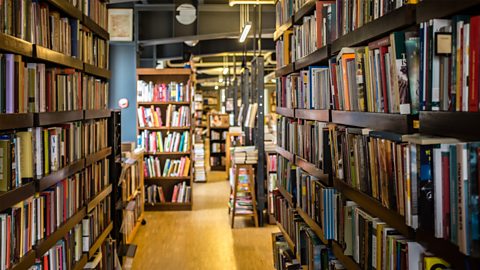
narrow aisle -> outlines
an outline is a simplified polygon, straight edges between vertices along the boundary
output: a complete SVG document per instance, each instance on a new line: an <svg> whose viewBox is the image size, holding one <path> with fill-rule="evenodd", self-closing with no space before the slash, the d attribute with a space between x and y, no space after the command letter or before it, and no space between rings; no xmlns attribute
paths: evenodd
<svg viewBox="0 0 480 270"><path fill-rule="evenodd" d="M254 228L253 223L249 220L236 219L235 229L231 230L227 204L229 193L229 185L225 180L226 174L222 172L208 173L209 182L202 184L193 184L193 198L194 206L192 211L178 212L146 212L147 225L141 227L134 243L138 245L137 253L134 260L133 269L143 270L148 269L177 270L203 269L214 270L238 270L273 269L271 233L279 231L274 225L261 228Z"/></svg>

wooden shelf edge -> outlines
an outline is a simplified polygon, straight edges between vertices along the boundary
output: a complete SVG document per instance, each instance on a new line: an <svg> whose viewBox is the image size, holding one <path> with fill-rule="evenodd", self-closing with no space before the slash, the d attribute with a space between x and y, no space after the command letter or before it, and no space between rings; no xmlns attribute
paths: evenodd
<svg viewBox="0 0 480 270"><path fill-rule="evenodd" d="M324 174L324 172L318 168L313 164L298 156L295 156L295 164L301 168L306 172L311 175L317 178L324 184L328 186L330 185L329 176L328 174Z"/></svg>
<svg viewBox="0 0 480 270"><path fill-rule="evenodd" d="M193 72L189 69L183 68L168 68L164 69L146 68L137 68L136 70L138 75L142 76L143 75L179 75L190 76Z"/></svg>
<svg viewBox="0 0 480 270"><path fill-rule="evenodd" d="M274 41L278 40L283 34L285 31L292 27L293 23L292 25L293 18L291 16L286 22L277 29L276 30L274 33Z"/></svg>
<svg viewBox="0 0 480 270"><path fill-rule="evenodd" d="M327 245L328 244L328 240L325 239L324 233L322 228L305 212L301 208L297 207L296 209L297 211L308 226L313 230L322 242Z"/></svg>
<svg viewBox="0 0 480 270"><path fill-rule="evenodd" d="M36 113L35 116L36 117L35 121L36 125L41 126L45 126L65 123L70 122L79 121L83 120L84 116L84 114L83 110L79 110L75 111L68 111L54 112L50 112Z"/></svg>
<svg viewBox="0 0 480 270"><path fill-rule="evenodd" d="M294 71L299 71L307 67L321 63L322 63L328 60L330 56L330 44L316 50L312 53L308 55L296 60L294 63Z"/></svg>
<svg viewBox="0 0 480 270"><path fill-rule="evenodd" d="M316 121L325 122L331 122L331 111L329 110L325 110L305 109L295 109L295 118L300 119Z"/></svg>
<svg viewBox="0 0 480 270"><path fill-rule="evenodd" d="M38 191L42 191L50 187L76 173L80 171L84 168L85 160L81 159L75 162L74 162L67 166L49 174L43 177L37 181L38 183Z"/></svg>
<svg viewBox="0 0 480 270"><path fill-rule="evenodd" d="M277 186L278 190L283 197L288 201L291 206L294 206L295 204L294 200L293 195L289 193L286 189L281 186Z"/></svg>
<svg viewBox="0 0 480 270"><path fill-rule="evenodd" d="M104 159L109 156L112 152L112 147L107 147L95 153L90 155L85 158L85 167L87 167L99 161Z"/></svg>
<svg viewBox="0 0 480 270"><path fill-rule="evenodd" d="M275 76L278 77L286 76L287 75L294 72L295 68L294 67L294 63L290 63L282 67L275 70Z"/></svg>
<svg viewBox="0 0 480 270"><path fill-rule="evenodd" d="M99 119L104 118L108 118L111 116L111 112L113 112L109 109L97 109L95 110L84 110L84 119L86 120Z"/></svg>
<svg viewBox="0 0 480 270"><path fill-rule="evenodd" d="M87 213L91 211L104 199L112 192L112 184L110 184L106 187L99 193L88 203L87 208Z"/></svg>
<svg viewBox="0 0 480 270"><path fill-rule="evenodd" d="M332 241L332 245L331 243L333 253L336 258L341 262L346 269L353 270L361 270L360 266L358 265L352 257L345 255L343 249L336 241Z"/></svg>
<svg viewBox="0 0 480 270"><path fill-rule="evenodd" d="M7 51L12 53L19 54L24 56L31 57L33 56L33 44L13 36L2 33L0 33L0 46L3 51Z"/></svg>
<svg viewBox="0 0 480 270"><path fill-rule="evenodd" d="M151 204L145 204L145 211L188 211L192 209L192 204L190 203L158 203L153 205Z"/></svg>
<svg viewBox="0 0 480 270"><path fill-rule="evenodd" d="M110 36L107 30L104 29L93 20L91 18L84 14L83 17L83 23L84 25L98 36L105 40L109 40L110 38Z"/></svg>
<svg viewBox="0 0 480 270"><path fill-rule="evenodd" d="M277 106L276 109L276 113L286 117L294 118L295 116L295 109L291 108L281 107Z"/></svg>
<svg viewBox="0 0 480 270"><path fill-rule="evenodd" d="M294 158L294 154L293 154L279 146L276 146L276 152L288 160L293 163L295 162Z"/></svg>
<svg viewBox="0 0 480 270"><path fill-rule="evenodd" d="M6 270L20 270L29 269L33 264L34 266L36 256L35 251L36 250L32 249L23 256L18 262L13 265L8 269Z"/></svg>
<svg viewBox="0 0 480 270"><path fill-rule="evenodd" d="M134 227L130 233L129 237L126 239L126 243L127 245L133 243L134 237L135 239L136 234L138 231L144 218L144 213L142 213L137 220Z"/></svg>
<svg viewBox="0 0 480 270"><path fill-rule="evenodd" d="M19 187L12 190L0 193L0 212L34 195L35 193L35 182L33 181L31 182L23 185Z"/></svg>
<svg viewBox="0 0 480 270"><path fill-rule="evenodd" d="M421 111L419 114L419 121L420 125L419 130L421 134L435 135L439 136L459 138L467 140L478 140L480 137L480 129L476 128L472 128L472 123L480 123L480 112L429 112Z"/></svg>
<svg viewBox="0 0 480 270"><path fill-rule="evenodd" d="M180 177L145 177L145 181L151 181L168 180L176 181L185 180L189 180L190 178L190 176L184 176Z"/></svg>
<svg viewBox="0 0 480 270"><path fill-rule="evenodd" d="M401 134L408 134L413 133L413 115L407 115L384 113L361 112L351 111L345 111L331 110L331 122L334 123L343 125L361 127L366 128L370 128L379 131L387 131L396 133Z"/></svg>
<svg viewBox="0 0 480 270"><path fill-rule="evenodd" d="M295 253L296 253L295 244L292 240L290 236L288 235L287 231L286 231L281 223L277 221L276 223L278 227L284 236L291 250Z"/></svg>
<svg viewBox="0 0 480 270"><path fill-rule="evenodd" d="M77 261L73 267L73 270L83 270L85 265L86 265L88 261L88 257L86 253L84 253L78 262Z"/></svg>
<svg viewBox="0 0 480 270"><path fill-rule="evenodd" d="M100 247L105 240L113 229L113 222L110 222L110 223L102 233L97 239L89 250L88 254L90 259Z"/></svg>
<svg viewBox="0 0 480 270"><path fill-rule="evenodd" d="M111 78L111 73L108 69L102 68L86 63L84 63L84 69L85 73L86 73L93 76L102 78L108 80Z"/></svg>
<svg viewBox="0 0 480 270"><path fill-rule="evenodd" d="M314 1L309 1L304 4L293 16L293 24L295 25L299 25L303 24L303 17L314 13L315 11L316 5L316 1L312 0Z"/></svg>
<svg viewBox="0 0 480 270"><path fill-rule="evenodd" d="M79 70L83 70L83 62L79 59L74 58L70 56L55 51L35 44L34 46L34 50L33 57L58 65L61 65Z"/></svg>

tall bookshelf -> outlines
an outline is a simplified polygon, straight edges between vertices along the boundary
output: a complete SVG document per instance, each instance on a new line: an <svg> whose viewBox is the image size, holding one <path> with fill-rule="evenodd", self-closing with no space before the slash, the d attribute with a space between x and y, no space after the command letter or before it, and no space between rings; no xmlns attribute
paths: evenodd
<svg viewBox="0 0 480 270"><path fill-rule="evenodd" d="M193 168L193 124L182 126L166 126L167 110L169 106L175 106L177 110L182 107L187 107L190 111L186 117L192 120L192 115L193 87L190 80L192 74L190 69L181 69L173 68L161 69L139 68L137 71L137 80L142 80L146 82L151 82L155 84L168 84L172 82L182 84L185 89L188 87L190 92L179 101L161 101L143 102L137 101L137 108L160 108L163 125L154 127L141 127L137 120L137 136L141 136L143 131L156 132L160 132L165 140L169 134L179 133L184 134L188 132L189 149L185 151L159 151L153 152L147 151L144 153L145 159L150 158L159 159L161 171L163 172L167 160L178 160L188 157L189 163L188 175L184 176L165 176L162 172L161 176L156 175L155 177L147 176L144 179L146 187L154 185L163 189L165 198L165 202L145 203L145 211L191 210L193 202L191 195L188 202L172 202L173 193L176 185L186 182L186 186L190 188L190 194L192 194ZM146 198L148 198L148 192L146 192ZM146 161L144 166L148 166Z"/></svg>
<svg viewBox="0 0 480 270"><path fill-rule="evenodd" d="M277 66L277 104L276 111L280 116L278 132L278 187L274 194L276 217L286 245L293 251L293 258L306 268L297 233L293 228L298 224L304 224L333 254L336 260L347 269L365 269L365 254L355 254L344 238L330 235L332 229L341 234L345 231L345 224L326 224L319 220L314 210L314 196L300 193L296 182L308 183L306 189L320 187L321 191L331 191L343 201L349 201L354 207L336 203L335 208L355 209L369 220L376 219L373 223L383 222L394 231L395 237L385 237L400 246L410 243L422 257L416 259L424 264L431 261L457 269L475 269L480 267L480 258L476 252L467 248L456 237L446 238L445 234L456 232L452 227L446 228L439 223L449 224L458 220L445 218L440 207L448 197L449 186L440 188L438 175L447 176L438 170L440 164L434 155L441 152L451 158L449 151L436 148L447 145L475 147L472 143L462 143L480 140L479 131L467 123L479 122L478 101L467 108L455 108L445 106L456 102L446 95L440 96L439 105L427 95L418 113L414 113L415 103L410 95L410 113L403 111L401 115L394 107L380 110L366 100L366 108L345 107L345 95L339 97L333 82L326 88L316 87L317 98L331 101L324 104L303 104L297 98L304 89L293 88L292 92L280 91L299 73L309 76L313 69L325 66L328 74L332 74L331 66L346 53L356 65L363 58L361 48L377 49L389 40L388 51L402 50L403 41L416 42L415 35L423 36L426 22L431 27L423 42L432 43L432 47L416 48L424 54L432 53L434 68L419 71L420 85L433 76L450 79L452 70L440 74L436 59L446 60L450 58L448 54L441 56L432 51L435 45L433 38L440 22L434 18L451 19L451 29L459 27L458 21L475 27L477 12L470 12L480 6L480 1L461 1L457 3L426 0L393 8L377 17L361 17L367 20L353 27L347 27L323 39L318 39L315 47L292 54L288 42L296 39L290 37L317 13L317 19L325 6L333 4L322 1L281 1L277 2L277 28L273 38L277 42L277 63L284 63ZM389 161L395 160L394 172L402 173L402 178L397 174L389 174L387 178L395 184L403 182L395 180L416 177L399 164L428 168L432 174L427 187L412 186L411 182L405 182L403 186L395 186L400 193L374 194L364 180L373 181L370 167L375 157L369 156L365 160L366 176L360 171L362 178L356 178L348 166L359 166L357 157L361 148L352 148L353 143L363 145L357 139L373 144L379 141L392 145L402 153L421 153L431 158L431 163L427 164L394 156L389 158L385 148L379 150ZM323 159L320 164L309 158L304 149L305 143L299 134L309 123L319 123L327 148L323 149ZM418 222L414 221L407 207L414 201L419 203ZM326 35L319 30L325 28L330 35L333 28L324 22L316 22L317 30L316 35ZM407 51L403 64L406 70L413 70ZM452 51L456 51L456 42L463 44L468 41L460 40L453 33ZM434 194L432 200L425 200L423 190L430 190ZM405 197L401 194L405 191L418 191L418 196ZM409 85L415 80L414 73L406 73L406 79ZM475 233L469 232L464 241L472 243ZM396 44L392 41L407 32L402 41ZM455 92L471 102L471 95ZM470 219L471 208L466 207L467 223ZM366 73L355 73L365 78L375 75ZM478 70L469 72L469 76L478 77ZM388 91L396 91L400 86L391 85ZM465 181L478 182L477 178L470 176ZM283 244L274 239L274 248ZM439 106L441 111L436 111L428 106ZM363 80L366 91L370 80ZM401 251L407 260L410 253ZM321 211L330 209L319 204ZM392 203L388 198L394 198L400 201ZM474 32L469 32L471 37L479 35ZM342 135L352 141L341 140ZM468 17L455 16L469 13ZM478 228L465 225L469 230ZM476 190L467 192L475 196ZM389 95L387 101L395 102ZM344 166L339 174L339 164ZM342 95L349 92L342 88ZM346 2L338 0L334 5ZM356 102L357 96L349 100ZM370 250L365 246L360 246L364 250ZM368 60L361 65L368 66ZM278 57L288 58L279 61ZM450 87L451 80L445 85ZM467 197L459 200L471 200ZM360 22L354 19L349 22ZM421 78L424 73L427 79Z"/></svg>
<svg viewBox="0 0 480 270"><path fill-rule="evenodd" d="M229 115L221 113L208 113L207 116L207 121L209 140L209 159L210 169L214 171L224 171L226 167L226 144L227 136L229 128L228 119ZM220 119L220 122L213 120L215 119Z"/></svg>

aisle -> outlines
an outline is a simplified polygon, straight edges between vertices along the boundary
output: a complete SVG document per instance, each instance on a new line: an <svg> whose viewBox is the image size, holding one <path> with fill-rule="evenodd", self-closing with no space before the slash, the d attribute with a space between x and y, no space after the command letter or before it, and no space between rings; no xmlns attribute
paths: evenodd
<svg viewBox="0 0 480 270"><path fill-rule="evenodd" d="M225 173L214 172L208 175L209 182L204 184L194 184L193 190L194 198L194 209L190 212L146 212L147 225L142 227L136 237L135 242L138 246L137 254L134 260L133 269L139 270L150 269L173 270L207 270L238 270L273 269L271 233L279 230L274 225L262 228L252 228L253 222L247 221L243 222L240 218L236 223L236 228L232 230L230 226L227 205L229 193L229 187Z"/></svg>

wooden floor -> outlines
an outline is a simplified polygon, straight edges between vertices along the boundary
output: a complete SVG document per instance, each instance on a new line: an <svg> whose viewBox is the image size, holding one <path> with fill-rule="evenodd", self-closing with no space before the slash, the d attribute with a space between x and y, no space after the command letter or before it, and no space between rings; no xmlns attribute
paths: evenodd
<svg viewBox="0 0 480 270"><path fill-rule="evenodd" d="M254 228L252 221L236 217L235 229L231 229L227 206L229 195L229 186L224 172L212 172L207 175L208 183L193 184L193 211L179 212L146 212L147 225L141 227L134 241L138 246L132 269L188 270L192 269L199 270L240 270L273 269L271 233L278 232L277 226L269 226L261 228Z"/></svg>

